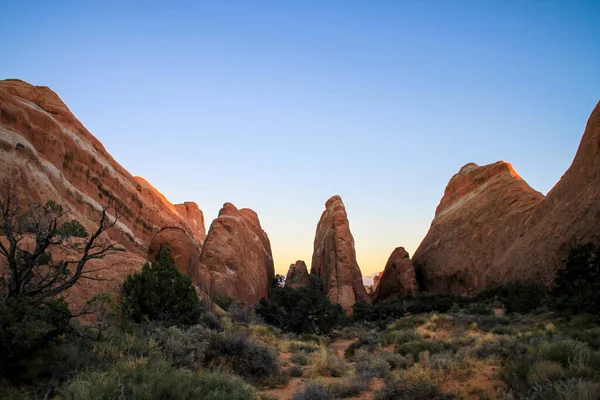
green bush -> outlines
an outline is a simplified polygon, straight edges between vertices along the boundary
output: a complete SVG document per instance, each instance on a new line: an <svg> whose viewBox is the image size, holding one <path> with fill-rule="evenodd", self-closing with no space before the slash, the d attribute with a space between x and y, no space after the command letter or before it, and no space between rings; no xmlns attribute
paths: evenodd
<svg viewBox="0 0 600 400"><path fill-rule="evenodd" d="M37 306L32 304L26 298L18 297L9 299L0 302L0 375L12 379L35 379L42 371L49 362L49 348L56 344L67 329L71 315L67 303L62 299L52 299L41 305Z"/></svg>
<svg viewBox="0 0 600 400"><path fill-rule="evenodd" d="M358 379L356 377L348 375L349 376L345 376L340 380L336 381L329 384L326 389L329 394L335 399L342 398L346 398L359 396L361 392L365 391L368 387Z"/></svg>
<svg viewBox="0 0 600 400"><path fill-rule="evenodd" d="M288 368L287 373L290 377L302 377L303 373L303 372L302 368L296 365L295 365Z"/></svg>
<svg viewBox="0 0 600 400"><path fill-rule="evenodd" d="M512 337L504 336L501 336L481 343L476 350L476 355L481 358L486 358L494 356L504 358L508 358L517 357L526 353L527 351L527 345L523 344Z"/></svg>
<svg viewBox="0 0 600 400"><path fill-rule="evenodd" d="M309 284L300 288L282 287L272 288L270 298L261 300L256 309L256 313L267 323L278 327L287 332L304 333L312 333L320 335L329 333L335 328L340 325L344 317L342 308L337 304L333 304L323 292L321 279L314 275L310 275Z"/></svg>
<svg viewBox="0 0 600 400"><path fill-rule="evenodd" d="M600 370L600 352L595 351L589 347L586 343L579 342L571 339L561 340L548 343L544 343L539 349L540 357L544 360L557 362L564 367L572 367L576 366L581 367L587 367Z"/></svg>
<svg viewBox="0 0 600 400"><path fill-rule="evenodd" d="M506 285L488 289L480 293L476 296L475 301L483 301L491 302L496 300L500 301L508 312L513 313L528 313L542 306L547 300L547 295L542 287L534 284L526 284L514 282Z"/></svg>
<svg viewBox="0 0 600 400"><path fill-rule="evenodd" d="M370 382L373 378L382 378L386 376L389 372L390 366L386 360L382 358L375 356L368 356L356 362L355 369L357 375L357 379L362 382L366 383Z"/></svg>
<svg viewBox="0 0 600 400"><path fill-rule="evenodd" d="M600 314L600 246L592 244L586 244L573 248L565 261L564 267L557 272L555 280L555 286L551 293L553 298L553 303L554 307L561 311L577 314L583 313Z"/></svg>
<svg viewBox="0 0 600 400"><path fill-rule="evenodd" d="M585 381L577 379L568 379L570 380L545 382L544 384L536 385L533 389L533 394L528 398L535 400L585 400L600 399L600 383Z"/></svg>
<svg viewBox="0 0 600 400"><path fill-rule="evenodd" d="M220 333L211 333L209 336L209 344L205 354L205 363L208 365L225 365L231 368L233 372L250 382L261 382L267 378L271 378L280 375L280 368L278 355L275 349L269 346L251 340L247 335L242 332L233 333L225 332Z"/></svg>
<svg viewBox="0 0 600 400"><path fill-rule="evenodd" d="M142 267L142 271L128 276L123 283L123 313L134 322L141 323L152 321L162 322L166 325L182 325L187 326L197 324L202 314L201 304L190 278L178 272L170 257L170 251L166 248L162 248L159 252L156 261L152 263L147 263Z"/></svg>
<svg viewBox="0 0 600 400"><path fill-rule="evenodd" d="M252 400L256 398L253 388L237 377L221 373L205 375L198 375L186 370L175 369L164 361L154 362L142 362L135 363L119 363L112 369L107 372L91 372L78 377L67 384L61 389L59 394L60 398L67 400L91 400L124 398L131 399L165 399L244 400Z"/></svg>
<svg viewBox="0 0 600 400"><path fill-rule="evenodd" d="M290 361L295 364L302 366L305 366L309 364L309 361L307 355L303 353L295 353L290 356Z"/></svg>
<svg viewBox="0 0 600 400"><path fill-rule="evenodd" d="M176 367L183 367L193 370L197 370L203 365L206 351L208 347L208 343L206 331L200 325L196 325L184 330L174 326L167 329L159 328L155 331L155 335L160 346L168 361Z"/></svg>
<svg viewBox="0 0 600 400"><path fill-rule="evenodd" d="M335 397L327 391L325 387L320 383L312 381L307 384L302 392L297 392L292 395L291 400L335 400Z"/></svg>

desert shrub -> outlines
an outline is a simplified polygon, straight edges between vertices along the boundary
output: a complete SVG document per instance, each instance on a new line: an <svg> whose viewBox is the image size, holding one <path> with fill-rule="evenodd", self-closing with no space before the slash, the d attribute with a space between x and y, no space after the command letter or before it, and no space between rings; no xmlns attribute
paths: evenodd
<svg viewBox="0 0 600 400"><path fill-rule="evenodd" d="M302 366L308 365L309 361L309 360L306 354L302 352L298 352L300 353L295 353L290 356L290 361L294 363L295 364Z"/></svg>
<svg viewBox="0 0 600 400"><path fill-rule="evenodd" d="M459 354L451 351L444 351L439 353L431 355L429 361L429 365L432 369L437 370L441 370L450 371L460 362L460 358Z"/></svg>
<svg viewBox="0 0 600 400"><path fill-rule="evenodd" d="M51 299L40 305L35 305L22 296L0 301L0 375L11 379L24 378L35 378L37 374L49 362L48 357L52 355L48 349L58 343L68 326L71 315L67 303L62 299ZM41 361L46 357L46 362Z"/></svg>
<svg viewBox="0 0 600 400"><path fill-rule="evenodd" d="M297 392L292 395L291 400L335 400L334 396L330 394L322 384L314 381L309 381L302 392Z"/></svg>
<svg viewBox="0 0 600 400"><path fill-rule="evenodd" d="M388 364L391 370L400 369L406 369L410 367L413 363L412 359L405 357L400 354L383 351L383 352L378 353L378 357L386 361Z"/></svg>
<svg viewBox="0 0 600 400"><path fill-rule="evenodd" d="M287 374L291 377L302 377L303 373L303 372L302 368L296 365L294 365L287 369Z"/></svg>
<svg viewBox="0 0 600 400"><path fill-rule="evenodd" d="M370 382L374 377L383 378L389 373L390 367L387 361L383 359L376 356L368 356L356 362L355 369L357 375L357 379L362 382L366 383Z"/></svg>
<svg viewBox="0 0 600 400"><path fill-rule="evenodd" d="M500 337L485 341L478 346L475 352L476 355L481 358L486 358L494 356L504 358L517 357L527 352L527 345L517 341L515 338L506 336L498 336Z"/></svg>
<svg viewBox="0 0 600 400"><path fill-rule="evenodd" d="M417 332L413 329L406 329L408 330L394 331L389 331L385 332L382 336L383 343L387 345L388 344L400 344L421 339Z"/></svg>
<svg viewBox="0 0 600 400"><path fill-rule="evenodd" d="M271 347L251 340L245 333L241 332L232 333L226 332L220 333L211 333L208 338L208 347L206 351L205 362L209 365L225 365L231 368L233 372L251 382L259 382L267 378L280 375L280 368L278 356L276 350Z"/></svg>
<svg viewBox="0 0 600 400"><path fill-rule="evenodd" d="M207 311L202 313L199 324L209 329L214 330L220 331L224 329L223 324L220 318L212 312Z"/></svg>
<svg viewBox="0 0 600 400"><path fill-rule="evenodd" d="M480 293L476 296L475 300L479 302L488 302L496 300L500 301L508 312L513 313L529 313L543 305L547 298L547 296L543 288L534 284L526 284L515 282L509 284L488 289Z"/></svg>
<svg viewBox="0 0 600 400"><path fill-rule="evenodd" d="M169 325L192 325L199 322L202 312L200 301L190 278L178 272L170 256L168 248L162 248L159 252L156 261L152 263L147 263L142 267L142 271L128 276L123 283L123 310L125 315L133 321L139 323L151 321L159 321Z"/></svg>
<svg viewBox="0 0 600 400"><path fill-rule="evenodd" d="M329 394L334 398L345 398L358 396L362 392L366 390L367 386L354 376L347 375L340 380L333 382L328 385L326 389Z"/></svg>
<svg viewBox="0 0 600 400"><path fill-rule="evenodd" d="M304 333L299 336L299 340L305 342L313 342L319 345L323 345L327 346L331 343L331 339L329 337L315 334L313 333Z"/></svg>
<svg viewBox="0 0 600 400"><path fill-rule="evenodd" d="M220 292L216 292L211 296L214 303L224 310L227 310L232 303L234 303L234 299L225 293Z"/></svg>
<svg viewBox="0 0 600 400"><path fill-rule="evenodd" d="M167 363L159 361L159 362L118 363L115 367L107 372L93 372L81 375L64 386L60 393L60 398L67 400L88 400L122 398L139 399L186 399L227 400L233 399L244 400L251 400L256 397L253 388L237 377L221 373L205 375L198 375L185 370L175 369Z"/></svg>
<svg viewBox="0 0 600 400"><path fill-rule="evenodd" d="M563 379L565 376L565 371L561 364L555 362L547 361L537 361L531 365L527 374L527 380L528 384L532 386L537 384L541 384L550 381L555 381Z"/></svg>
<svg viewBox="0 0 600 400"><path fill-rule="evenodd" d="M292 342L289 347L289 350L294 353L298 352L311 353L319 349L319 346L315 344L309 343L296 342Z"/></svg>
<svg viewBox="0 0 600 400"><path fill-rule="evenodd" d="M322 334L328 334L341 323L344 318L343 309L337 304L333 304L322 290L322 282L319 277L311 274L309 278L309 284L300 288L282 287L276 287L272 289L270 298L261 300L256 309L256 313L267 323L278 327L287 332Z"/></svg>
<svg viewBox="0 0 600 400"><path fill-rule="evenodd" d="M580 342L583 342L587 344L592 348L596 350L600 350L600 328L593 328L595 329L590 329L582 331L577 331L569 332L569 335L574 339Z"/></svg>
<svg viewBox="0 0 600 400"><path fill-rule="evenodd" d="M564 267L557 272L555 280L555 286L551 293L554 307L562 311L577 314L583 313L600 314L600 247L593 244L586 244L573 248L565 261Z"/></svg>
<svg viewBox="0 0 600 400"><path fill-rule="evenodd" d="M466 313L474 315L491 315L494 313L493 312L491 308L488 304L480 303L472 303L467 306L465 310Z"/></svg>
<svg viewBox="0 0 600 400"><path fill-rule="evenodd" d="M600 353L593 350L587 344L570 339L566 339L543 344L539 350L539 355L542 359L558 363L564 367L588 367L594 369L600 369Z"/></svg>
<svg viewBox="0 0 600 400"><path fill-rule="evenodd" d="M506 327L511 324L511 320L508 318L503 316L487 315L478 315L473 317L473 322L475 322L480 330L485 331L491 331L499 327Z"/></svg>
<svg viewBox="0 0 600 400"><path fill-rule="evenodd" d="M232 302L227 309L228 312L231 318L234 322L245 323L249 323L252 318L252 312L250 308L243 306L243 304L236 302Z"/></svg>
<svg viewBox="0 0 600 400"><path fill-rule="evenodd" d="M395 382L389 382L374 394L374 400L449 400L454 398L455 396L451 394L442 394L436 385L426 381L410 382Z"/></svg>
<svg viewBox="0 0 600 400"><path fill-rule="evenodd" d="M199 324L186 329L181 329L174 326L167 329L161 328L156 330L155 335L160 346L167 359L173 365L177 367L184 367L193 370L200 368L204 361L205 352L208 346L207 336L205 330Z"/></svg>
<svg viewBox="0 0 600 400"><path fill-rule="evenodd" d="M320 348L319 351L312 353L310 360L311 360L310 373L311 377L320 376L318 375L325 376L327 375L335 377L340 377L345 373L347 368L344 362L330 349Z"/></svg>
<svg viewBox="0 0 600 400"><path fill-rule="evenodd" d="M600 398L600 383L596 382L592 382L576 379L568 379L570 380L558 381L552 381L534 386L531 396L528 398L535 400L590 400Z"/></svg>
<svg viewBox="0 0 600 400"><path fill-rule="evenodd" d="M416 358L421 352L428 351L430 355L440 353L446 351L453 350L453 346L450 343L438 340L418 340L405 343L401 345L396 348L396 352L405 356L410 355Z"/></svg>
<svg viewBox="0 0 600 400"><path fill-rule="evenodd" d="M344 356L349 359L354 357L355 352L359 349L364 348L364 349L373 350L382 343L382 339L376 332L372 331L361 333L358 339L350 344L346 349L344 353Z"/></svg>

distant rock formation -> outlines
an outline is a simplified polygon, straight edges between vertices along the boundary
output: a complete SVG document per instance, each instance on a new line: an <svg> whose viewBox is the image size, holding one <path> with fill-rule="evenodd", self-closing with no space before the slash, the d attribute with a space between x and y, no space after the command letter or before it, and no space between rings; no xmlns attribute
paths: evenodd
<svg viewBox="0 0 600 400"><path fill-rule="evenodd" d="M373 276L373 280L372 291L374 292L377 288L379 284L381 276L383 272L379 272Z"/></svg>
<svg viewBox="0 0 600 400"><path fill-rule="evenodd" d="M344 204L339 196L333 196L326 203L325 210L322 214L316 230L316 234L314 242L314 250L312 259L311 272L319 276L323 281L323 289L332 302L340 304L347 312L351 312L352 307L356 301L371 302L363 284L361 272L356 260L354 240L349 228L349 224Z"/></svg>
<svg viewBox="0 0 600 400"><path fill-rule="evenodd" d="M409 255L403 247L397 247L390 256L387 262L384 270L375 282L374 287L373 302L383 301L396 296L412 296L416 294L418 290L418 286L415 271Z"/></svg>
<svg viewBox="0 0 600 400"><path fill-rule="evenodd" d="M200 261L206 268L211 276L210 291L214 293L222 293L248 305L255 304L261 299L269 296L271 282L274 277L274 267L269 239L266 233L261 227L257 214L249 209L237 209L232 203L225 203L221 209L218 218L212 222L200 256Z"/></svg>
<svg viewBox="0 0 600 400"><path fill-rule="evenodd" d="M295 288L307 285L309 282L309 275L307 267L304 261L299 260L294 263L290 265L288 272L286 276L285 285L290 287Z"/></svg>
<svg viewBox="0 0 600 400"><path fill-rule="evenodd" d="M578 150L572 165L546 197L532 189L513 169L509 164L502 161L481 167L473 163L465 165L450 181L436 212L429 231L414 255L413 260L421 290L462 294L474 294L490 286L518 281L550 285L564 258L573 246L590 241L600 243L600 195L600 102L590 116Z"/></svg>

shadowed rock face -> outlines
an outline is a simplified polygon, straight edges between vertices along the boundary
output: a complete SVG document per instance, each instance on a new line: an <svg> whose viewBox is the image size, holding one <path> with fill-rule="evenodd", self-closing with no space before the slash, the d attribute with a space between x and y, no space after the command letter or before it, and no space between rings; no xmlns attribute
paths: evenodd
<svg viewBox="0 0 600 400"><path fill-rule="evenodd" d="M182 204L175 204L175 209L185 218L189 225L196 241L198 242L201 247L206 237L206 233L204 217L203 213L195 202L185 202Z"/></svg>
<svg viewBox="0 0 600 400"><path fill-rule="evenodd" d="M482 166L471 163L464 166L450 181L439 205L429 231L414 255L413 260L422 291L449 292L465 295L475 293L489 285L487 277L494 264L497 257L502 254L523 234L525 221L533 211L543 200L543 195L530 187L514 170L510 164L500 161L493 164Z"/></svg>
<svg viewBox="0 0 600 400"><path fill-rule="evenodd" d="M467 164L450 180L427 235L415 253L413 259L421 289L430 291L474 294L490 286L516 281L551 285L556 270L573 246L590 241L600 242L600 203L599 199L600 177L600 103L590 117L573 163L553 189L545 197L528 186L506 162L499 162L481 167L474 164Z"/></svg>
<svg viewBox="0 0 600 400"><path fill-rule="evenodd" d="M210 291L214 293L224 293L239 301L249 305L257 303L261 299L269 296L270 284L274 276L274 268L270 244L267 234L262 229L257 214L249 209L237 209L232 203L225 203L218 216L212 223L205 241L200 257L200 261L207 269L211 277Z"/></svg>
<svg viewBox="0 0 600 400"><path fill-rule="evenodd" d="M403 247L397 247L391 254L375 288L373 299L374 302L382 301L395 296L412 296L416 294L418 290L418 286L414 268L409 256Z"/></svg>
<svg viewBox="0 0 600 400"><path fill-rule="evenodd" d="M314 244L314 251L312 259L311 272L321 277L323 281L323 289L332 302L340 304L348 313L356 301L371 302L363 284L361 271L357 263L353 237L350 231L348 219L343 202L339 196L333 196L326 203L326 207L317 226Z"/></svg>
<svg viewBox="0 0 600 400"><path fill-rule="evenodd" d="M304 261L299 260L295 263L290 265L288 272L286 276L285 285L294 288L304 286L309 283L309 276L307 267Z"/></svg>

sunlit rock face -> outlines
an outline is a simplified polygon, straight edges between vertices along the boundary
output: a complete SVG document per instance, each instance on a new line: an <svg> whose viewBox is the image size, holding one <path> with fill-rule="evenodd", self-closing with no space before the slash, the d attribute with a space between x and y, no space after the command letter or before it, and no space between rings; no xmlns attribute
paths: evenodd
<svg viewBox="0 0 600 400"><path fill-rule="evenodd" d="M0 88L0 182L10 182L20 190L24 201L32 203L44 203L51 199L70 211L70 217L81 222L89 233L97 227L93 219L98 218L98 210L107 205L113 206L110 213L120 217L115 227L107 232L111 240L119 243L127 252L102 260L94 260L94 266L104 263L109 268L102 273L113 280L114 287L118 288L123 278L143 265L151 240L165 226L180 228L200 243L201 229L191 226L187 217L182 216L166 198L143 179L132 175L113 159L98 139L93 136L73 114L57 94L47 87L37 86L18 80L1 80ZM99 291L106 291L108 287L106 282L88 280L77 285L72 290L77 296L68 296L70 300L84 302Z"/></svg>
<svg viewBox="0 0 600 400"><path fill-rule="evenodd" d="M600 141L600 106L596 106L589 119L582 140L572 165L546 197L531 188L514 170L509 164L502 161L484 166L468 163L451 179L436 212L429 231L412 258L422 290L463 294L473 294L491 286L517 281L550 285L567 252L575 245L590 241L599 242L600 202L598 196L600 181L599 145Z"/></svg>
<svg viewBox="0 0 600 400"><path fill-rule="evenodd" d="M326 203L325 210L322 214L316 230L311 268L311 272L321 277L323 284L323 289L332 302L340 304L347 312L351 312L352 307L356 301L371 302L363 284L361 272L356 260L354 240L349 228L349 224L344 204L339 196L333 196Z"/></svg>
<svg viewBox="0 0 600 400"><path fill-rule="evenodd" d="M309 282L309 275L307 267L304 261L299 260L294 263L290 265L287 275L286 274L285 286L295 288L307 285Z"/></svg>
<svg viewBox="0 0 600 400"><path fill-rule="evenodd" d="M202 211L195 202L185 202L182 204L175 204L175 209L184 217L191 229L191 232L194 238L201 247L206 237L206 233L204 216Z"/></svg>
<svg viewBox="0 0 600 400"><path fill-rule="evenodd" d="M267 298L269 294L270 283L274 277L274 266L269 238L266 233L261 227L257 214L249 209L237 209L232 203L225 203L221 209L218 218L212 222L201 252L200 260L210 274L210 292L215 293L223 293L247 305L255 304L262 298Z"/></svg>
<svg viewBox="0 0 600 400"><path fill-rule="evenodd" d="M414 296L418 290L418 286L414 267L408 253L403 247L397 247L390 256L387 262L384 270L378 278L377 283L374 287L373 302L383 301L396 296L400 297L407 296Z"/></svg>

